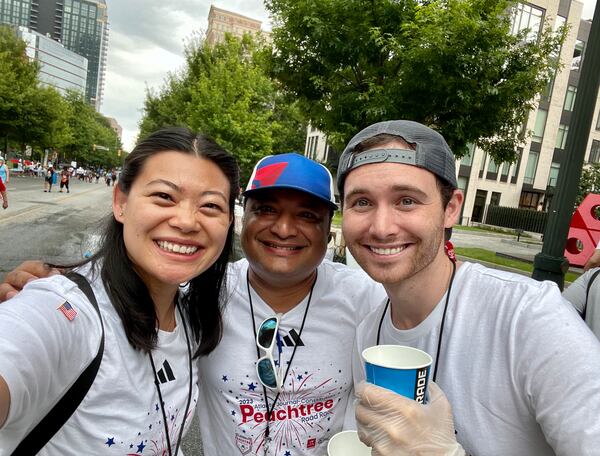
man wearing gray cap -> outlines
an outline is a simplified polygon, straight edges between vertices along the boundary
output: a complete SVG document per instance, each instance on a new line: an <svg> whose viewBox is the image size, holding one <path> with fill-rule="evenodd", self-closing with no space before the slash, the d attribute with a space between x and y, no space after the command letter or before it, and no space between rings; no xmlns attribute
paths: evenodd
<svg viewBox="0 0 600 456"><path fill-rule="evenodd" d="M425 406L370 384L356 385L359 398L356 415L360 437L380 455L412 454L535 455L595 455L600 438L600 380L597 373L600 362L600 345L555 285L466 262L453 262L444 250L444 232L452 227L459 215L464 196L457 188L454 157L443 137L432 129L408 120L376 123L355 135L341 155L337 182L342 200L344 237L353 256L372 278L384 285L389 299L362 321L357 332L353 369L356 383L365 378L360 352L367 347L382 344L408 345L428 352L432 357L431 377L446 394L453 411L437 387L432 385L430 402Z"/></svg>

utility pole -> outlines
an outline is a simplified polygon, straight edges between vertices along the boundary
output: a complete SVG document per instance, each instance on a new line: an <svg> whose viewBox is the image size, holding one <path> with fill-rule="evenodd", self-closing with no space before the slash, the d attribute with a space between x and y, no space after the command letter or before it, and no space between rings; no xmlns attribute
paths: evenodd
<svg viewBox="0 0 600 456"><path fill-rule="evenodd" d="M564 277L569 265L568 261L564 255L570 221L572 216L591 126L600 82L600 0L596 4L589 37L583 59L578 87L565 148L565 158L562 162L554 196L551 203L548 219L545 229L542 252L535 256L532 277L537 280L550 280L556 282L562 291L564 284Z"/></svg>

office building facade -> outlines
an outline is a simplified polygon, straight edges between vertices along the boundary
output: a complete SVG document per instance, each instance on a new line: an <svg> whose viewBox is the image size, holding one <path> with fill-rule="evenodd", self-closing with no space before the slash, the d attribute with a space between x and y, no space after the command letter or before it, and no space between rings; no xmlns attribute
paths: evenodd
<svg viewBox="0 0 600 456"><path fill-rule="evenodd" d="M585 57L585 49L592 21L581 21L582 4L578 1L554 1L537 2L519 10L521 22L527 22L527 16L535 15L549 21L555 28L566 23L570 26L570 31L561 49L560 58L561 68L537 101L537 108L530 113L526 128L532 133L525 144L519 148L516 163L496 163L481 150L472 148L470 154L457 162L459 187L466 193L462 216L462 224L485 222L487 206L494 205L545 211L549 209L561 166L568 158L565 149L573 107L575 102L582 61ZM589 133L585 156L585 162L600 162L600 96L596 101L594 119Z"/></svg>
<svg viewBox="0 0 600 456"><path fill-rule="evenodd" d="M261 33L261 21L249 18L240 14L215 7L214 5L211 5L208 18L208 25L206 39L208 44L212 46L216 43L223 42L226 32L238 37L242 37L245 33L256 34Z"/></svg>
<svg viewBox="0 0 600 456"><path fill-rule="evenodd" d="M110 125L110 126L116 134L118 136L119 140L122 140L122 128L116 119L111 117L106 117Z"/></svg>
<svg viewBox="0 0 600 456"><path fill-rule="evenodd" d="M471 146L469 154L457 162L458 184L465 194L461 220L462 224L485 221L486 209L489 205L496 205L541 210L548 210L562 163L569 159L564 150L572 111L576 96L581 64L585 56L586 44L592 21L581 21L582 3L576 0L536 0L530 3L518 3L513 10L513 33L526 28L531 28L531 34L538 34L546 22L555 28L568 23L570 29L559 55L561 67L544 93L540 94L536 109L531 111L526 127L531 133L525 144L518 148L516 163L496 163L482 150ZM326 143L326 138L320 131L308 126L305 155L325 163L331 160L331 149ZM596 101L595 113L588 140L585 159L589 163L600 163L600 95Z"/></svg>
<svg viewBox="0 0 600 456"><path fill-rule="evenodd" d="M17 33L20 37L27 44L26 51L27 55L30 59L39 62L40 70L39 76L41 83L53 87L63 94L68 90L74 90L85 94L88 62L86 58L66 49L63 45L56 41L41 34L32 31L26 27L18 26Z"/></svg>
<svg viewBox="0 0 600 456"><path fill-rule="evenodd" d="M63 44L65 48L78 54L88 60L85 94L87 100L99 110L102 102L106 68L106 60L108 45L108 18L106 0L0 0L0 22L27 27L32 30Z"/></svg>

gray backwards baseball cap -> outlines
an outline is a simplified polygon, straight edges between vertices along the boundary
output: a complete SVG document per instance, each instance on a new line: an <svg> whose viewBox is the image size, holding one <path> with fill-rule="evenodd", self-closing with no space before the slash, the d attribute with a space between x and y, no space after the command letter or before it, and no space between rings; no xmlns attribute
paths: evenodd
<svg viewBox="0 0 600 456"><path fill-rule="evenodd" d="M339 192L343 194L343 187L345 178L350 171L362 165L377 163L396 163L407 164L423 168L429 171L448 182L453 188L457 188L455 165L455 157L442 135L432 129L414 121L402 120L392 120L378 123L368 126L353 137L344 150L340 158L337 174L337 185ZM376 148L359 152L353 151L358 144L379 134L387 134L400 137L406 142L415 146L415 150L393 148L389 149Z"/></svg>

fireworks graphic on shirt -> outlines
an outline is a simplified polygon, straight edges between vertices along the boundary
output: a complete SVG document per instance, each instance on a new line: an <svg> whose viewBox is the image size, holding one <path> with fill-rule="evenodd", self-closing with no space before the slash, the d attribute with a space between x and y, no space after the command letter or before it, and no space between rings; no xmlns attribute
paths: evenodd
<svg viewBox="0 0 600 456"><path fill-rule="evenodd" d="M142 454L150 456L165 456L169 454L163 421L163 415L159 403L155 403L152 407L152 411L147 413L148 419L142 430L138 431L136 436L130 438L128 442L120 441L113 436L104 437L104 447L112 449L111 454L120 454L126 456L138 456ZM180 431L182 422L181 417L182 411L177 408L166 407L165 412L167 419L167 426L172 450L174 451ZM190 410L186 416L184 426L187 428L191 423L197 399L193 399L194 406L190 406Z"/></svg>
<svg viewBox="0 0 600 456"><path fill-rule="evenodd" d="M267 419L269 422L270 454L280 454L284 451L295 448L309 448L316 447L322 438L327 436L335 407L346 392L349 385L342 380L342 376L323 378L319 368L314 373L290 369L284 387L284 391L279 395L275 409L268 414L266 409L262 384L253 377L246 375L246 381L239 382L227 375L221 375L221 383L233 388L240 387L235 397L233 389L221 392L231 408L231 419L240 430L235 437L238 449L242 455L250 454L253 449L255 455L261 453L265 444ZM267 389L268 404L270 409L278 393Z"/></svg>

